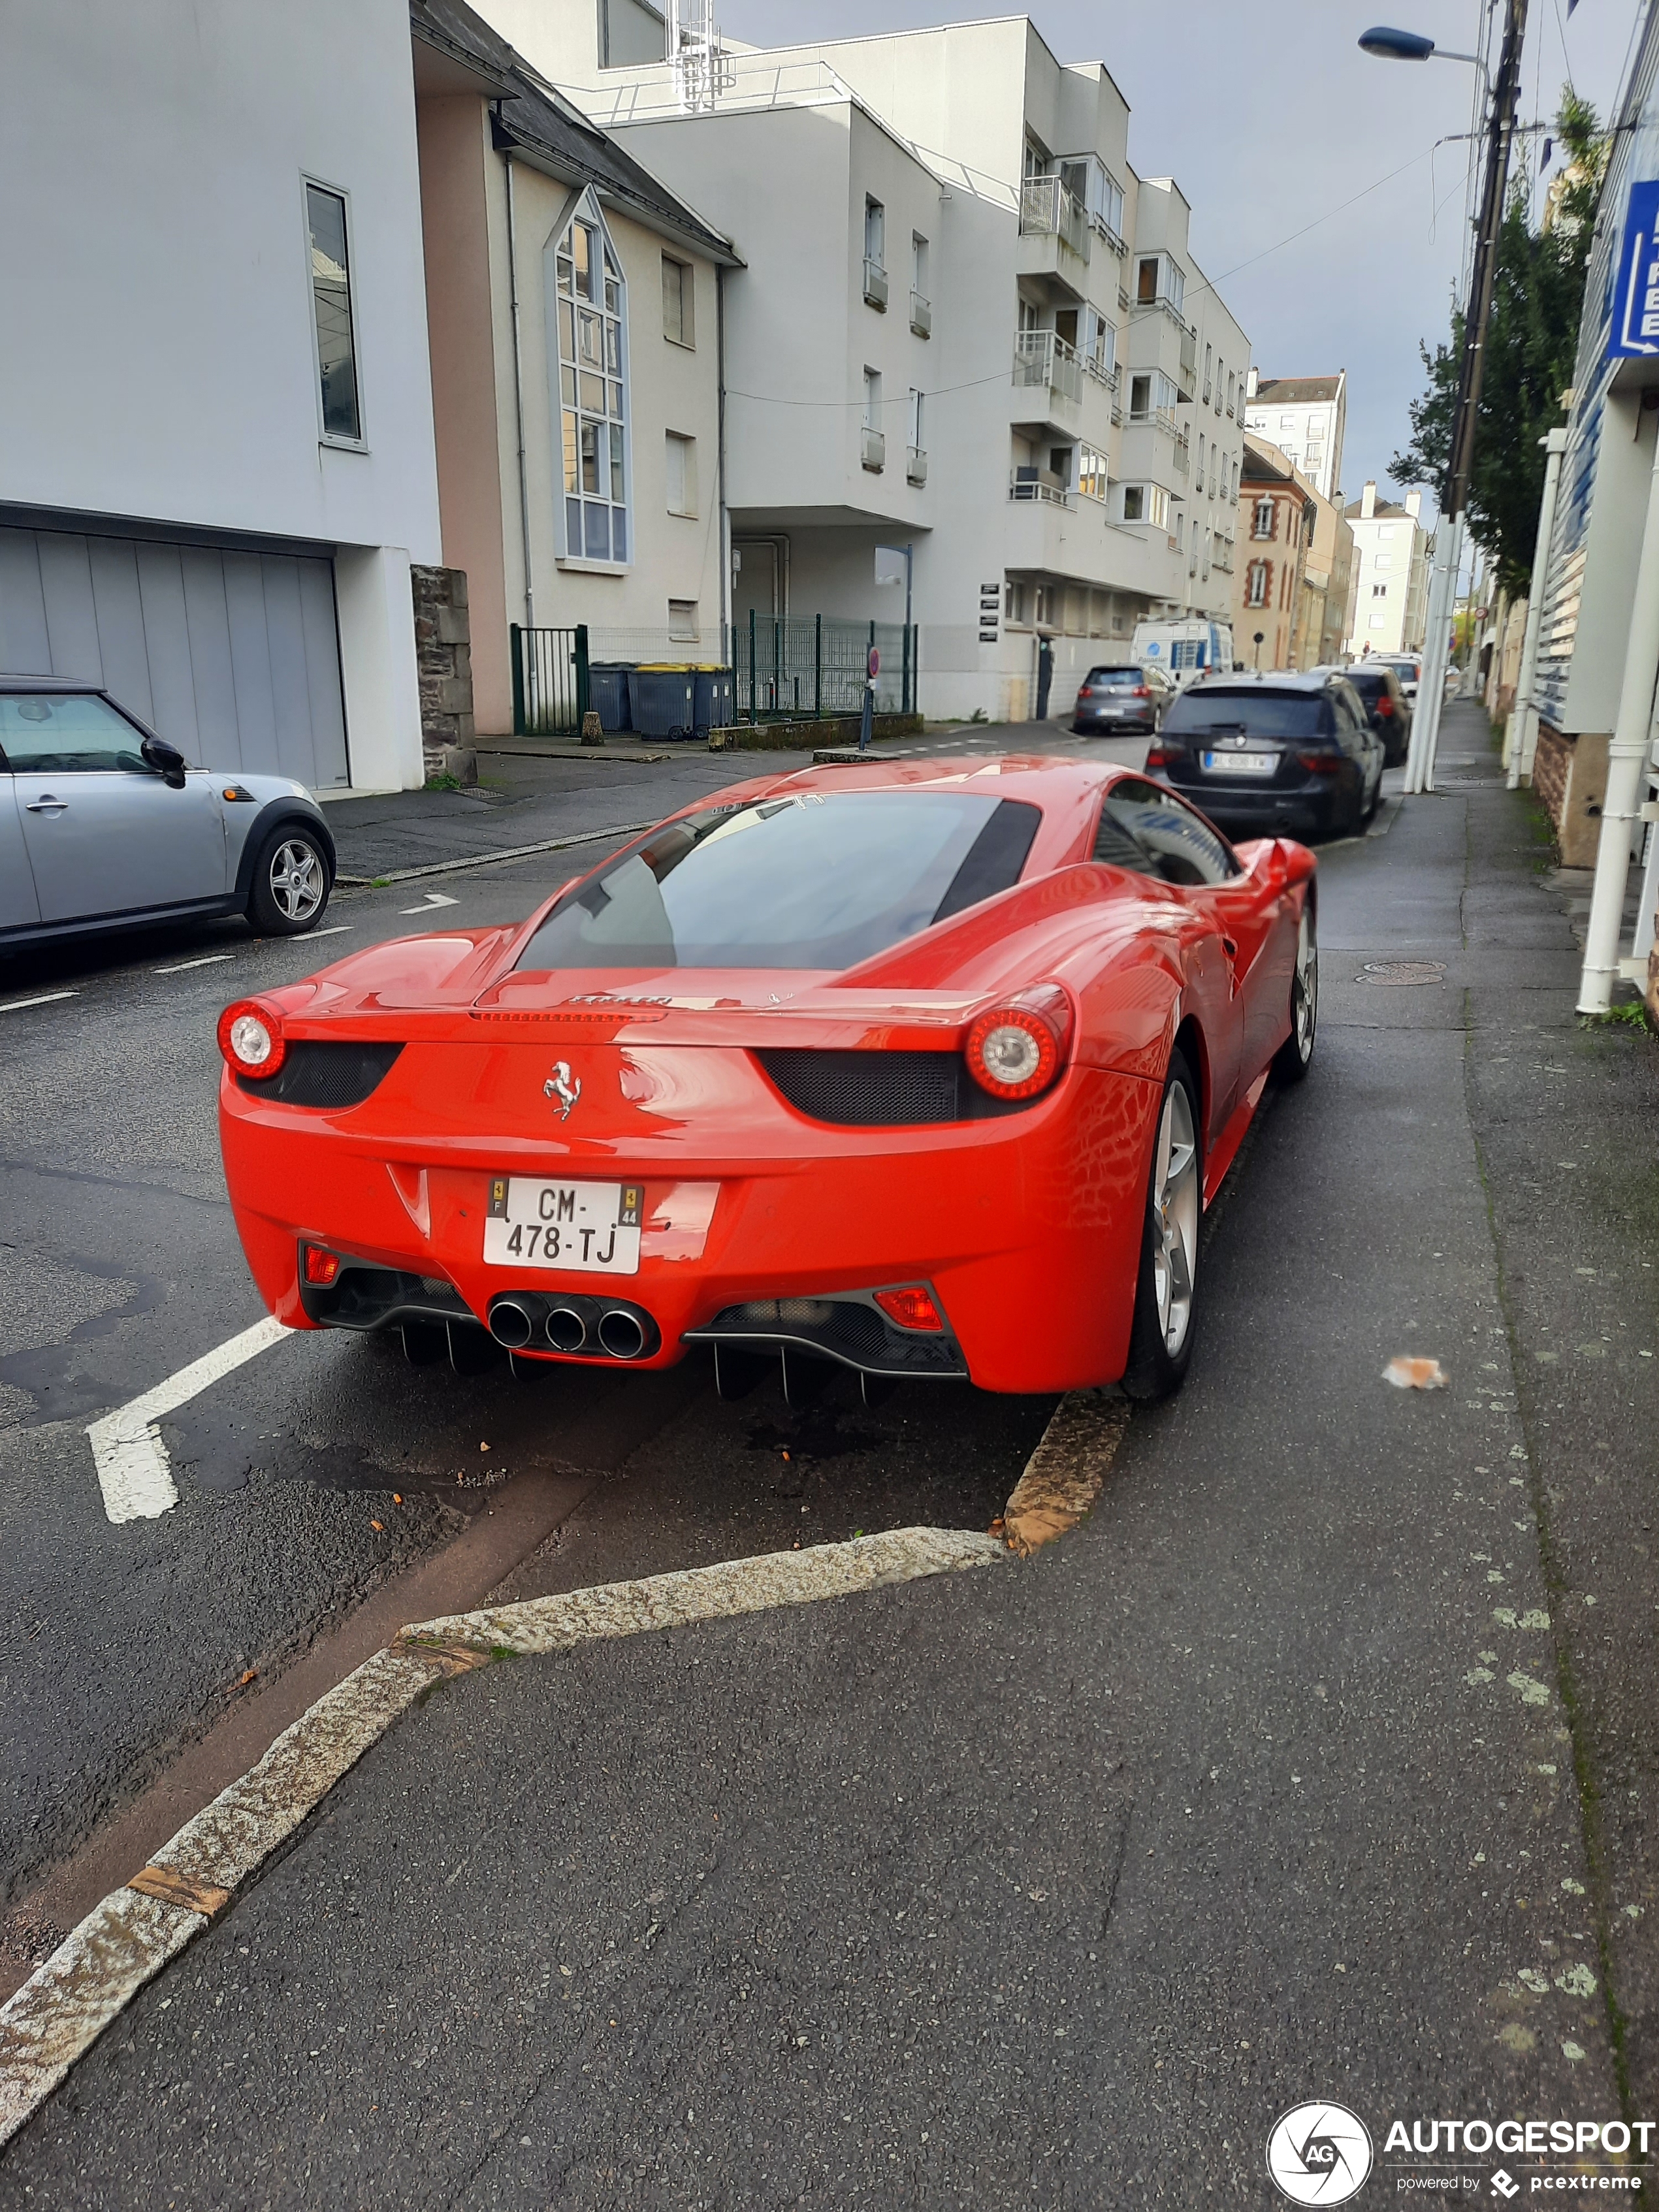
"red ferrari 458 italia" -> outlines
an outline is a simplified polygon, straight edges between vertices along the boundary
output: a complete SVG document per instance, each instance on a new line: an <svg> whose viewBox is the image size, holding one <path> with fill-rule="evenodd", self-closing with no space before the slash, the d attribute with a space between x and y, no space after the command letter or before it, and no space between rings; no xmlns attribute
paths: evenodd
<svg viewBox="0 0 1659 2212"><path fill-rule="evenodd" d="M1148 1399L1180 1384L1194 1345L1200 1218L1232 1159L1272 1068L1301 1077L1314 1048L1317 988L1313 855L1284 839L1235 848L1168 788L1113 767L1030 757L878 761L752 779L678 813L569 884L522 923L387 941L223 1012L221 1127L229 1191L247 1260L270 1310L291 1327L400 1330L412 1359L481 1349L480 1325L517 1358L664 1366L708 1345L726 1395L779 1360L793 1399L839 1361L878 1394L895 1378L961 1376L992 1391L1045 1393L1115 1382Z"/></svg>

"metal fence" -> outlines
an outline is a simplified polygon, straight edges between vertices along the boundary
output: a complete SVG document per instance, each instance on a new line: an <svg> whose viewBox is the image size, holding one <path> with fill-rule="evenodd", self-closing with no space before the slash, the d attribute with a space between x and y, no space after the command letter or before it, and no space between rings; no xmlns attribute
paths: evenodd
<svg viewBox="0 0 1659 2212"><path fill-rule="evenodd" d="M514 623L510 628L514 735L579 734L590 702L588 635L586 624L567 629L528 628Z"/></svg>
<svg viewBox="0 0 1659 2212"><path fill-rule="evenodd" d="M919 626L817 617L787 620L757 617L752 610L741 625L702 630L694 638L657 630L589 627L553 629L510 625L514 734L552 736L578 734L589 705L598 704L607 672L643 667L693 667L730 672L738 720L848 716L860 713L872 648L880 656L873 705L877 714L917 712Z"/></svg>

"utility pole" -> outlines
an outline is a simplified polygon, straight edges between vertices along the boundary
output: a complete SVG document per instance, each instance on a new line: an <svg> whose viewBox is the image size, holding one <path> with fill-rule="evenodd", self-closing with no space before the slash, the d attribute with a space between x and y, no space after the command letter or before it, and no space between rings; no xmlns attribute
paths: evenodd
<svg viewBox="0 0 1659 2212"><path fill-rule="evenodd" d="M1505 0L1505 27L1488 121L1486 162L1461 362L1451 447L1443 489L1436 566L1431 581L1427 635L1406 777L1406 791L1413 793L1431 789L1456 591L1465 536L1465 518L1483 375L1498 234L1502 222L1519 89L1521 61L1527 20L1527 0Z"/></svg>

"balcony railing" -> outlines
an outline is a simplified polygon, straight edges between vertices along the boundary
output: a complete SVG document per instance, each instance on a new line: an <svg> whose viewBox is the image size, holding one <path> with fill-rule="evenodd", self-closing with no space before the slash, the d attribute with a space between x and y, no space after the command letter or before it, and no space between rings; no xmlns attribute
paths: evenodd
<svg viewBox="0 0 1659 2212"><path fill-rule="evenodd" d="M1119 386L1119 371L1115 363L1108 362L1092 354L1085 354L1081 356L1085 368L1088 374L1109 392L1115 392Z"/></svg>
<svg viewBox="0 0 1659 2212"><path fill-rule="evenodd" d="M1212 554L1212 566L1219 572L1230 575L1234 573L1232 547L1224 541L1218 541Z"/></svg>
<svg viewBox="0 0 1659 2212"><path fill-rule="evenodd" d="M865 470L878 472L884 467L885 444L884 433L865 426L861 434L861 461Z"/></svg>
<svg viewBox="0 0 1659 2212"><path fill-rule="evenodd" d="M1082 364L1075 349L1052 330L1024 331L1018 334L1013 360L1012 381L1017 387L1043 387L1075 402L1080 401L1082 391Z"/></svg>
<svg viewBox="0 0 1659 2212"><path fill-rule="evenodd" d="M1016 467L1011 473L1010 496L1014 501L1045 503L1069 508L1073 504L1072 490L1059 477L1033 466Z"/></svg>
<svg viewBox="0 0 1659 2212"><path fill-rule="evenodd" d="M907 479L912 485L924 486L927 479L927 455L926 450L912 446L907 447Z"/></svg>
<svg viewBox="0 0 1659 2212"><path fill-rule="evenodd" d="M1021 186L1019 226L1022 235L1054 234L1081 259L1090 258L1090 228L1085 210L1057 176L1028 179Z"/></svg>
<svg viewBox="0 0 1659 2212"><path fill-rule="evenodd" d="M1176 416L1172 408L1165 406L1148 407L1138 409L1132 408L1128 417L1131 427L1152 427L1174 436L1177 428Z"/></svg>
<svg viewBox="0 0 1659 2212"><path fill-rule="evenodd" d="M1121 260L1127 253L1127 242L1097 211L1090 216L1091 230L1101 238L1109 251Z"/></svg>
<svg viewBox="0 0 1659 2212"><path fill-rule="evenodd" d="M866 256L863 264L863 288L865 301L884 313L888 302L889 287L887 272L882 264Z"/></svg>
<svg viewBox="0 0 1659 2212"><path fill-rule="evenodd" d="M915 334L923 337L930 337L933 320L931 302L913 288L910 297L910 328Z"/></svg>

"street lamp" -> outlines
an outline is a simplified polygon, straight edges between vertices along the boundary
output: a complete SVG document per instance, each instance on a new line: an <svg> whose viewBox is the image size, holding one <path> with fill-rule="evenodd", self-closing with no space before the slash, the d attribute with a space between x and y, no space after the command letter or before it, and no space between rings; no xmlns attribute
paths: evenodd
<svg viewBox="0 0 1659 2212"><path fill-rule="evenodd" d="M1450 449L1443 492L1422 669L1407 766L1406 789L1410 794L1431 789L1452 625L1452 606L1463 547L1464 525L1495 271L1496 251L1516 120L1528 0L1505 0L1505 25L1497 76L1488 106L1486 159L1471 271ZM1360 38L1362 50L1382 59L1421 61L1435 58L1468 61L1486 73L1480 56L1451 53L1422 35L1376 26Z"/></svg>

